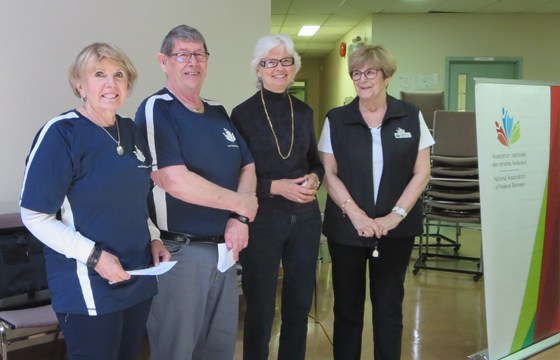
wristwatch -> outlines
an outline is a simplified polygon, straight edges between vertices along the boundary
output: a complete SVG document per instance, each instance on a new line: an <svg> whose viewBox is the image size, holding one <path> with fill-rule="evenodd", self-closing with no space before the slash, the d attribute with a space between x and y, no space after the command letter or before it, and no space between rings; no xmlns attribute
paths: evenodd
<svg viewBox="0 0 560 360"><path fill-rule="evenodd" d="M402 217L403 219L407 216L407 212L404 208L399 206L395 206L392 210L394 212L398 215Z"/></svg>
<svg viewBox="0 0 560 360"><path fill-rule="evenodd" d="M245 216L235 213L231 213L229 217L230 218L234 218L242 223L247 224L249 223L249 218Z"/></svg>

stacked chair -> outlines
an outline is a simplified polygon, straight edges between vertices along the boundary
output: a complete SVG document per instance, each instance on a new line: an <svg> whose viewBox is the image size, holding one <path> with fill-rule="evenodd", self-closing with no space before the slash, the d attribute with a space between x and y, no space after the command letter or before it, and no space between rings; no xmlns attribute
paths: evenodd
<svg viewBox="0 0 560 360"><path fill-rule="evenodd" d="M475 113L470 112L435 111L433 132L435 143L432 150L431 161L431 177L426 190L423 195L425 232L418 243L419 255L412 272L416 275L421 269L473 274L476 282L483 275L482 266L482 249L480 257L470 257L458 255L461 247L460 238L462 229L473 229L480 230L480 208ZM467 270L438 266L427 266L428 260L434 260L440 258L456 260L465 260L476 263L476 270ZM455 239L453 239L440 233L442 228L455 228ZM443 253L442 247L453 247L453 254ZM433 227L437 229L437 233L429 233ZM435 244L429 242L430 238L436 238Z"/></svg>
<svg viewBox="0 0 560 360"><path fill-rule="evenodd" d="M411 92L401 91L401 99L417 106L421 112L428 127L431 131L433 129L434 113L439 110L445 110L444 91L432 92Z"/></svg>
<svg viewBox="0 0 560 360"><path fill-rule="evenodd" d="M50 302L50 295L46 281L46 274L44 266L43 245L27 231L21 222L20 213L0 214L0 277L0 337L0 360L8 360L8 345L48 335L54 335L50 356L54 355L55 346L60 332L59 324ZM23 330L28 335L16 335L18 330Z"/></svg>

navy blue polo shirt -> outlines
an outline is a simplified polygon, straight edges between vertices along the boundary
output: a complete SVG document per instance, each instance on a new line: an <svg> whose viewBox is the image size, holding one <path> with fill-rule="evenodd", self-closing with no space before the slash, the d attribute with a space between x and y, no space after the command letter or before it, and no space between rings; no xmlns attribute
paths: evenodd
<svg viewBox="0 0 560 360"><path fill-rule="evenodd" d="M169 166L185 165L188 169L215 184L233 191L237 190L240 169L254 161L246 144L232 123L223 106L211 101L203 99L205 113L195 113L187 109L168 89L164 88L142 102L136 114L135 121L148 141L153 162L153 171ZM150 216L160 229L200 236L208 236L223 235L230 212L223 210L191 204L177 199L155 186L150 201Z"/></svg>
<svg viewBox="0 0 560 360"><path fill-rule="evenodd" d="M151 245L147 221L149 216L147 202L150 186L151 159L148 148L140 132L131 119L117 117L122 145L125 151L123 157L117 154L115 143L104 130L86 118L74 109L49 121L37 134L27 161L20 204L24 208L47 214L55 214L61 211L62 223L93 241L102 249L116 256L125 270L145 269L151 262ZM48 279L54 310L58 312L95 315L109 313L126 309L157 294L156 278L151 276L133 276L130 280L111 285L96 272L81 262L45 247ZM118 138L116 126L106 128L114 138ZM35 234L40 240L42 234Z"/></svg>

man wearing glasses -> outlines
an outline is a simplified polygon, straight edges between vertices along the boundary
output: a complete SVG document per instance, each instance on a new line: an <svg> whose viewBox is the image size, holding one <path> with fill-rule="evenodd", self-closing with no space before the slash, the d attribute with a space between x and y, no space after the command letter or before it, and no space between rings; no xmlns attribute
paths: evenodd
<svg viewBox="0 0 560 360"><path fill-rule="evenodd" d="M159 277L159 294L154 298L148 324L152 360L177 360L204 359L229 360L233 359L237 335L238 293L236 269L234 265L240 251L248 245L248 222L253 220L257 210L255 165L247 146L231 122L224 108L219 104L199 97L206 74L209 55L203 35L192 27L181 25L171 30L163 41L158 61L166 76L166 87L144 100L137 112L135 121L146 136L153 160L151 175L154 185L149 201L151 218L161 231L161 238L177 264L171 271Z"/></svg>

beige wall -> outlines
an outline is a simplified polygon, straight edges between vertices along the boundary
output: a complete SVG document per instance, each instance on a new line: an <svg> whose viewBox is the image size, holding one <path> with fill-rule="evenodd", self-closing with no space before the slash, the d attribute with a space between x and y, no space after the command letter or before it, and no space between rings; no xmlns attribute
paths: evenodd
<svg viewBox="0 0 560 360"><path fill-rule="evenodd" d="M346 74L347 69L344 60L338 56L338 44L342 41L349 43L349 39L357 35L366 36L366 44L382 44L389 48L397 60L397 73L438 73L438 90L444 90L445 82L445 57L469 57L482 56L505 57L523 57L522 79L552 82L560 82L560 48L559 44L560 24L560 15L556 14L381 14L375 14L370 18L365 20L341 39L329 54L320 60L322 88L321 86L320 112L324 114L331 108L341 105L345 96L355 96L355 91L351 81ZM392 81L388 90L389 94L399 97L396 81ZM371 26L368 33L368 20Z"/></svg>
<svg viewBox="0 0 560 360"><path fill-rule="evenodd" d="M344 104L344 98L350 96L355 96L356 94L353 84L348 74L347 63L347 57L341 57L339 53L339 44L344 41L347 45L347 50L352 41L353 37L360 36L365 44L371 44L372 32L372 16L368 16L360 23L338 41L336 42L334 50L330 52L321 59L320 64L321 85L320 86L320 109L319 113L321 125L321 129L325 117L328 111L333 108Z"/></svg>
<svg viewBox="0 0 560 360"><path fill-rule="evenodd" d="M319 84L320 80L319 63L319 59L302 59L302 66L300 70L296 76L296 79L300 80L307 79L307 102L309 106L313 109L314 113L314 118L315 130L317 137L320 132L319 123Z"/></svg>
<svg viewBox="0 0 560 360"><path fill-rule="evenodd" d="M248 69L255 41L270 32L270 2L258 0L240 0L232 1L214 0L198 1L164 0L158 1L138 0L110 1L106 0L86 1L67 0L47 1L4 1L0 15L0 46L2 53L0 76L0 160L2 167L0 183L0 213L19 211L18 203L25 158L29 151L34 136L44 123L62 112L79 106L80 102L72 93L67 80L68 67L78 52L87 45L95 41L110 42L122 48L129 56L139 71L139 80L133 93L119 113L132 118L142 99L164 86L165 77L156 60L162 39L173 26L187 24L198 28L205 37L211 53L206 81L201 95L220 102L229 110L254 93L253 73ZM247 8L251 11L251 21L238 21L247 17Z"/></svg>

